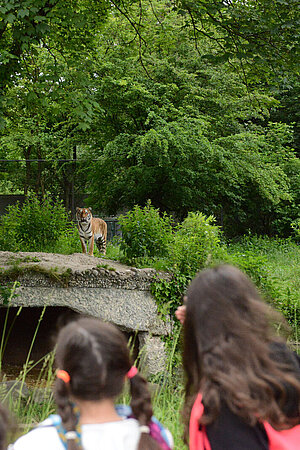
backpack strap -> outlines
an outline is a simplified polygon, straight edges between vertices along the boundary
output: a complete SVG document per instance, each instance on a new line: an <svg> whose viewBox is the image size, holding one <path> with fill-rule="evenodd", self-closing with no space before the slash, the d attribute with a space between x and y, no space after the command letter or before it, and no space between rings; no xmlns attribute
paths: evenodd
<svg viewBox="0 0 300 450"><path fill-rule="evenodd" d="M211 447L207 437L206 431L204 426L200 424L200 420L202 416L204 411L204 407L202 401L202 394L198 393L192 408L190 417L189 428L189 446L190 450L211 450Z"/></svg>
<svg viewBox="0 0 300 450"><path fill-rule="evenodd" d="M148 425L150 430L149 434L160 446L164 450L171 450L172 446L173 445L171 441L172 437L169 436L168 431L158 420L155 416L152 416L150 423ZM136 419L132 412L131 407L127 405L117 405L115 408L118 414L122 417L127 418L132 418Z"/></svg>
<svg viewBox="0 0 300 450"><path fill-rule="evenodd" d="M275 430L268 422L264 421L263 424L267 434L269 442L269 450L299 450L300 446L300 425L297 425L292 428L283 430Z"/></svg>
<svg viewBox="0 0 300 450"><path fill-rule="evenodd" d="M64 446L65 450L67 450L68 445L67 430L63 427L62 423L61 418L59 415L55 414L49 416L48 420L51 420L51 425L55 427L62 444ZM71 432L76 434L74 441L76 442L79 447L81 447L81 427L77 421L76 429ZM79 412L75 409L75 413L78 418L78 416Z"/></svg>

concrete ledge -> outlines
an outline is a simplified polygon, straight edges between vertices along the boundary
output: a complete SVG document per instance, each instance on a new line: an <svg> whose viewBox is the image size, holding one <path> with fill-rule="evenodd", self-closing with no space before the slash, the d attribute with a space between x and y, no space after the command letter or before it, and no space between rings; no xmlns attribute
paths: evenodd
<svg viewBox="0 0 300 450"><path fill-rule="evenodd" d="M2 285L14 281L18 281L19 285L11 302L10 306L37 307L66 307L78 313L102 319L116 325L125 331L138 334L138 342L145 347L148 354L146 358L149 372L154 374L163 369L165 357L164 345L159 337L169 334L171 330L170 322L163 321L158 315L157 306L150 292L151 285L158 277L168 279L169 274L157 272L153 268L143 269L138 269L121 264L115 261L93 257L83 254L63 255L43 253L18 252L20 253L0 252L0 281ZM0 305L6 306L0 297Z"/></svg>
<svg viewBox="0 0 300 450"><path fill-rule="evenodd" d="M147 332L154 335L165 335L170 333L170 324L161 320L157 314L157 308L154 300L150 293L146 291L130 290L111 288L97 288L75 287L68 288L46 287L42 286L38 287L30 287L20 286L16 291L17 297L13 298L11 306L39 307L48 306L65 306L79 313L96 317L115 324L126 331L133 332Z"/></svg>

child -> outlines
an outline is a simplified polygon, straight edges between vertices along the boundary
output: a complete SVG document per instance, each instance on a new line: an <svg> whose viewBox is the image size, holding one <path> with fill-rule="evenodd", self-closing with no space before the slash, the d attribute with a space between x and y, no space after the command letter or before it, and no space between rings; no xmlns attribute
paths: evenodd
<svg viewBox="0 0 300 450"><path fill-rule="evenodd" d="M11 448L15 450L74 450L78 449L93 450L99 449L114 450L155 450L172 448L172 438L169 432L153 417L150 397L145 379L138 373L136 368L132 366L126 340L122 333L112 325L104 323L96 319L84 318L68 324L59 333L56 350L57 376L54 391L58 415L51 416L30 432L16 441ZM131 395L131 409L125 405L115 408L114 401L122 391L126 377L130 381Z"/></svg>
<svg viewBox="0 0 300 450"><path fill-rule="evenodd" d="M184 415L186 419L185 436L192 450L262 450L290 448L300 448L300 358L288 350L284 343L274 336L269 318L278 319L278 315L263 303L254 285L241 271L228 265L223 265L202 272L192 282L188 289L185 304L177 310L176 316L184 325L184 342L183 359L184 369L187 377ZM289 438L289 445L281 448L278 443L282 438L285 444Z"/></svg>

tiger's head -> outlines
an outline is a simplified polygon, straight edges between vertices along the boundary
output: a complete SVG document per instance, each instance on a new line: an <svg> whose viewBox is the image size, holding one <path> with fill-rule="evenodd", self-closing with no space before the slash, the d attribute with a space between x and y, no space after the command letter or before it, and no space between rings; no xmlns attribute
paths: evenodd
<svg viewBox="0 0 300 450"><path fill-rule="evenodd" d="M78 222L83 223L88 223L91 221L92 215L92 209L90 208L81 208L77 207L76 210L76 218Z"/></svg>

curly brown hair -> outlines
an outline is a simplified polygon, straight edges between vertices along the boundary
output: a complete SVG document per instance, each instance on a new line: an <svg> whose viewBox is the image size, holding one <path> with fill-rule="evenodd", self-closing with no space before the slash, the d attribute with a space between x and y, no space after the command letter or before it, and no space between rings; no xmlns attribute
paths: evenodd
<svg viewBox="0 0 300 450"><path fill-rule="evenodd" d="M282 319L280 315L263 302L256 288L249 278L238 269L229 265L221 265L201 272L192 282L187 291L186 315L184 326L184 340L183 363L187 379L186 381L184 415L185 425L185 440L187 440L191 407L198 392L202 393L205 410L200 423L207 424L214 422L220 412L221 402L225 402L232 412L241 417L250 425L255 425L258 420L266 420L276 427L295 425L295 417L290 417L283 411L287 393L287 387L292 388L294 395L300 399L300 380L295 373L295 368L289 364L277 361L272 357L271 350L272 344L276 339L271 323ZM299 402L295 415L300 419Z"/></svg>

